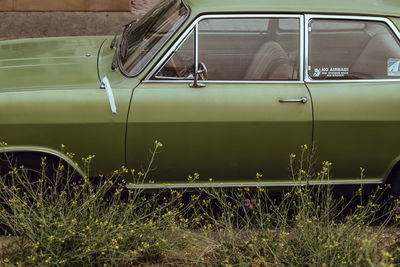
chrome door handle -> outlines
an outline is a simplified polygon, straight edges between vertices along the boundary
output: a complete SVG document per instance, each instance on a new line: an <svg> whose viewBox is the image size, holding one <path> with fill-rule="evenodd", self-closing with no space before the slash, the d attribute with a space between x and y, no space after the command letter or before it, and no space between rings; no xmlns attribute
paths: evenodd
<svg viewBox="0 0 400 267"><path fill-rule="evenodd" d="M295 102L303 103L307 103L308 99L305 97L300 97L302 98L294 99L279 99L279 102L284 103L288 102L289 103L297 103Z"/></svg>

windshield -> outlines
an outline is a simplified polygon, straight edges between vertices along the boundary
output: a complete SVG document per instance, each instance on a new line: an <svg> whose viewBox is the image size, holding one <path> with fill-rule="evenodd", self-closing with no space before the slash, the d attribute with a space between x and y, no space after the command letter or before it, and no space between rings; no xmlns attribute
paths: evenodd
<svg viewBox="0 0 400 267"><path fill-rule="evenodd" d="M185 20L189 12L188 9L183 0L164 0L156 7L147 13L137 24L133 25L129 24L122 35L121 41L117 52L118 54L118 61L120 70L127 76L134 76L138 75L172 35Z"/></svg>

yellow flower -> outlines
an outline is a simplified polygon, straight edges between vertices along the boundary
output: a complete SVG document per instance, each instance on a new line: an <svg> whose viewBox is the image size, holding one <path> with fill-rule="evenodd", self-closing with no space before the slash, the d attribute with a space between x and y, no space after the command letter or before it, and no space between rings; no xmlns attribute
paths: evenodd
<svg viewBox="0 0 400 267"><path fill-rule="evenodd" d="M156 148L161 147L164 145L160 142L156 140L155 143Z"/></svg>
<svg viewBox="0 0 400 267"><path fill-rule="evenodd" d="M48 264L51 262L52 257L50 256L46 259L45 263Z"/></svg>
<svg viewBox="0 0 400 267"><path fill-rule="evenodd" d="M7 142L2 141L1 143L0 141L0 146L2 146L3 147L8 145Z"/></svg>

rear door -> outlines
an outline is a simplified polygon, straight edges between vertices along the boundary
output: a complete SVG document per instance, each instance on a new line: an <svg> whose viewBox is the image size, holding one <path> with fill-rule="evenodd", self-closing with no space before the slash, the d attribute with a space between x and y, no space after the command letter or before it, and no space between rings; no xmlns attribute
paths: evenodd
<svg viewBox="0 0 400 267"><path fill-rule="evenodd" d="M381 181L392 161L399 155L400 149L399 137L400 133L400 48L397 30L389 20L381 18L363 17L314 15L307 16L308 32L306 39L308 46L308 71L306 75L307 84L313 97L315 120L315 137L319 159L333 161L333 175L337 182L349 182L360 181L360 167L365 169L366 179L373 183Z"/></svg>

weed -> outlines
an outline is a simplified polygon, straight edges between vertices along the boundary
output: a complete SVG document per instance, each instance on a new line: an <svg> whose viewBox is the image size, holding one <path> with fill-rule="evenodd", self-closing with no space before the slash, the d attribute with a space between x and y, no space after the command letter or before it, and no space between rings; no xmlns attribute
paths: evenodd
<svg viewBox="0 0 400 267"><path fill-rule="evenodd" d="M6 175L0 177L0 223L12 238L10 244L2 248L0 259L3 265L37 266L110 265L138 265L148 263L159 263L167 265L256 266L386 266L400 263L399 241L395 237L398 217L394 214L399 203L390 198L383 198L385 190L382 186L367 197L361 187L351 198L335 197L330 183L332 163L324 161L319 171L314 172L313 150L304 144L298 157L292 153L289 157L289 171L295 186L283 192L279 199L274 199L265 187L226 189L214 187L201 188L190 192L168 189L155 192L147 192L135 187L130 191L125 191L125 180L129 175L135 184L142 184L148 180L154 158L161 146L160 142L155 142L151 154L149 167L141 173L122 167L109 177L90 180L87 176L78 179L73 173L58 172L51 180L46 175L45 160L36 180L32 182L31 174L24 168L14 168ZM197 181L200 175L196 174L188 177L189 183ZM87 172L93 156L84 159ZM313 185L308 181L321 181L328 185ZM261 180L263 174L257 174L256 179Z"/></svg>

